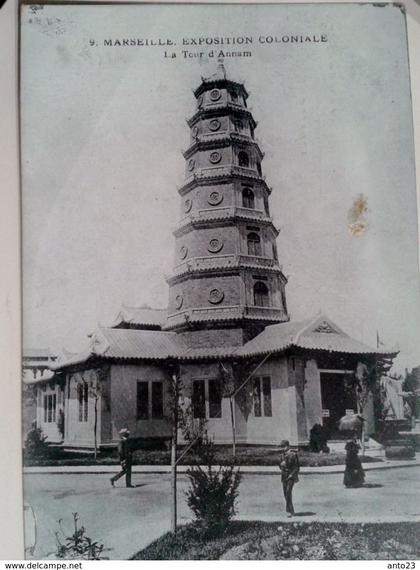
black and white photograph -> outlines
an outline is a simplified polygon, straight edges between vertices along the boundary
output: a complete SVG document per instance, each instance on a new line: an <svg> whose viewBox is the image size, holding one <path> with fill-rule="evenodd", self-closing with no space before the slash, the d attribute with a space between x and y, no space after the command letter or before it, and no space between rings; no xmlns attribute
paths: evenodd
<svg viewBox="0 0 420 570"><path fill-rule="evenodd" d="M22 4L20 16L20 104L22 273L22 434L25 553L26 559L137 560L419 560L420 338L419 259L413 119L405 8L396 4L103 4L55 3Z"/></svg>

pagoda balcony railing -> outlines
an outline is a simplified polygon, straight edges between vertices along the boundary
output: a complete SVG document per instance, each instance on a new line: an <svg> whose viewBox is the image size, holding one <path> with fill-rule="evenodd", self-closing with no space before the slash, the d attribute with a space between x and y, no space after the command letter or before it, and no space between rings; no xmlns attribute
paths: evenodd
<svg viewBox="0 0 420 570"><path fill-rule="evenodd" d="M225 255L202 256L191 258L184 262L179 264L174 267L174 274L178 275L192 271L196 271L204 269L235 267L237 264L237 254L227 254Z"/></svg>
<svg viewBox="0 0 420 570"><path fill-rule="evenodd" d="M216 140L221 138L225 138L229 133L230 132L226 129L222 129L216 132L203 133L199 134L195 139L199 141Z"/></svg>
<svg viewBox="0 0 420 570"><path fill-rule="evenodd" d="M200 256L191 258L179 264L174 267L174 276L178 276L190 272L211 269L223 269L237 267L244 265L257 265L267 268L278 267L278 261L272 258L260 256L240 254L222 254L224 255Z"/></svg>
<svg viewBox="0 0 420 570"><path fill-rule="evenodd" d="M260 175L259 175L255 168L251 168L234 165L231 167L232 169L233 174L237 174L242 175L256 177L254 176L259 176L259 177L264 179L266 178Z"/></svg>
<svg viewBox="0 0 420 570"><path fill-rule="evenodd" d="M190 142L190 147L198 143L206 143L209 141L224 141L229 139L234 140L241 141L254 144L259 145L259 143L254 137L253 139L249 132L240 132L236 130L231 128L227 129L225 129L215 132L201 133L195 137L192 138Z"/></svg>
<svg viewBox="0 0 420 570"><path fill-rule="evenodd" d="M281 308L270 307L262 306L251 306L247 305L245 308L244 317L249 317L259 319L264 319L285 321L289 318L286 312Z"/></svg>
<svg viewBox="0 0 420 570"><path fill-rule="evenodd" d="M243 254L239 254L239 264L251 264L262 265L266 267L272 267L278 264L278 261L272 258L261 256Z"/></svg>
<svg viewBox="0 0 420 570"><path fill-rule="evenodd" d="M179 311L168 315L168 320L165 328L169 328L189 323L189 322L238 319L247 318L278 321L287 321L289 317L285 311L281 308L240 305L220 305L216 307L194 307L183 311Z"/></svg>
<svg viewBox="0 0 420 570"><path fill-rule="evenodd" d="M226 166L223 165L219 166L214 166L200 169L191 174L186 178L187 182L191 180L192 178L199 179L203 177L212 177L214 176L219 177L233 175L241 175L253 178L259 178L265 180L265 177L258 174L256 168L251 168L234 165Z"/></svg>
<svg viewBox="0 0 420 570"><path fill-rule="evenodd" d="M239 216L255 220L264 220L273 221L264 211L256 209L247 208L240 206L227 206L225 207L217 207L202 209L198 210L198 216L190 216L194 219L204 220L207 219L221 219ZM184 221L189 218L184 218Z"/></svg>
<svg viewBox="0 0 420 570"><path fill-rule="evenodd" d="M273 218L266 214L264 211L240 206L227 206L225 207L217 207L202 209L183 217L179 222L178 226L174 229L175 235L181 235L185 229L189 224L197 224L212 221L228 220L232 218L243 218L243 219L255 222L262 222L266 224L273 224Z"/></svg>
<svg viewBox="0 0 420 570"><path fill-rule="evenodd" d="M225 305L214 307L192 308L174 313L168 315L167 324L165 328L181 325L193 321L208 320L231 319L239 319L243 317L243 311L244 307L239 305L229 306Z"/></svg>

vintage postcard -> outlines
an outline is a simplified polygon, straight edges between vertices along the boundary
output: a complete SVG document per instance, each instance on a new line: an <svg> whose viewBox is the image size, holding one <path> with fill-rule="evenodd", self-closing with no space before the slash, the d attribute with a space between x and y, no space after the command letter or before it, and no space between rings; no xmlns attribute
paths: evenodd
<svg viewBox="0 0 420 570"><path fill-rule="evenodd" d="M23 283L23 423L25 543L27 558L103 559L412 560L419 558L419 468L420 312L413 132L405 11L395 4L40 4L21 5L20 83Z"/></svg>

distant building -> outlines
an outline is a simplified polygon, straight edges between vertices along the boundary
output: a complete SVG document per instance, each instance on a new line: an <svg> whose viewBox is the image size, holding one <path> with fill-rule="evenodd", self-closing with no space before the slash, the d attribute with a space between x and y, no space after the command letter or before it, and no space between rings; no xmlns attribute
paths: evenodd
<svg viewBox="0 0 420 570"><path fill-rule="evenodd" d="M203 80L195 92L196 108L188 123L191 135L190 146L184 153L186 164L186 181L178 191L181 198L181 219L175 232L175 267L169 279L168 310L123 307L112 327L100 327L91 337L89 347L82 354L70 355L53 364L54 378L39 381L37 389L38 423L53 442L62 439L49 425L57 421L58 409L64 414L64 445L76 448L93 446L96 402L97 436L100 447L115 445L120 428L128 427L134 436L162 436L171 433L167 419L168 387L171 375L177 374L182 381L184 401L191 401L195 420L205 420L208 433L219 443L230 443L232 439L231 411L225 384L240 386L249 375L249 380L233 399L233 412L237 443L247 444L277 444L285 438L295 445L307 445L310 430L315 423L323 423L335 435L340 416L356 412L355 393L348 389L350 379L361 365L371 365L383 359L392 361L396 351L379 351L351 338L324 314L298 322L290 322L286 302L286 278L279 263L276 239L279 233L270 215L269 202L271 191L262 173L263 153L254 135L257 124L247 106L248 93L243 85L227 78L223 65L219 66L216 74ZM373 405L368 410L368 431L374 429Z"/></svg>
<svg viewBox="0 0 420 570"><path fill-rule="evenodd" d="M23 376L22 403L23 410L22 414L23 420L23 438L25 438L34 421L36 421L37 409L37 405L36 396L38 381L41 381L41 387L43 381L53 377L54 373L50 370L50 366L56 361L57 357L51 353L50 349L33 349L29 348L23 350L22 361Z"/></svg>

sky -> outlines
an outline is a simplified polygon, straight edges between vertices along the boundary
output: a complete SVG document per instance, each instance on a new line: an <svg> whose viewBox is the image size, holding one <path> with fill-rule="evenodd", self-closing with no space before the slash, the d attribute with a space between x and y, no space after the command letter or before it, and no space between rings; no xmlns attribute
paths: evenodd
<svg viewBox="0 0 420 570"><path fill-rule="evenodd" d="M188 147L189 133L185 119L195 112L194 90L202 78L215 72L217 61L209 52L250 50L252 57L224 57L229 78L243 82L250 93L248 103L258 124L256 135L266 155L261 166L272 191L270 207L276 226L281 229L278 241L279 260L289 280L286 290L289 311L293 320L304 319L322 311L350 335L375 347L377 331L383 344L401 349L395 369L420 365L420 309L413 134L405 24L401 10L393 5L286 5L204 5L46 6L41 9L22 6L21 94L24 347L81 350L97 324L111 324L122 304L166 307L168 291L164 276L170 274L174 261L174 239L171 233L181 216L181 199L176 190L183 183L184 161L181 152ZM139 39L177 45L147 46L108 46L103 42ZM236 38L252 37L252 45L214 46L214 38ZM363 204L363 231L358 234L351 231L355 204ZM201 38L213 39L213 45L181 46ZM327 40L290 43L290 35ZM202 53L202 57L184 57L183 49L193 54Z"/></svg>

